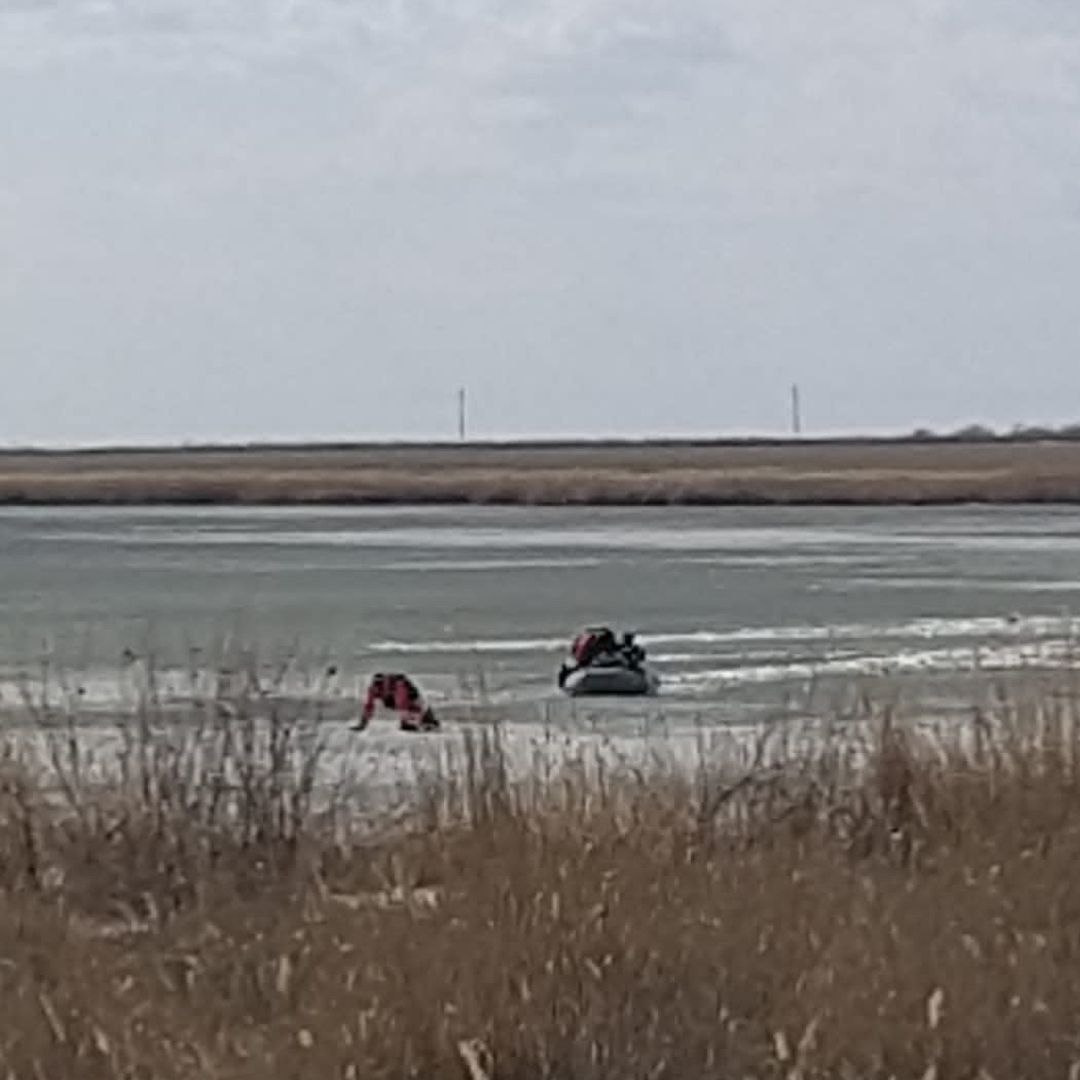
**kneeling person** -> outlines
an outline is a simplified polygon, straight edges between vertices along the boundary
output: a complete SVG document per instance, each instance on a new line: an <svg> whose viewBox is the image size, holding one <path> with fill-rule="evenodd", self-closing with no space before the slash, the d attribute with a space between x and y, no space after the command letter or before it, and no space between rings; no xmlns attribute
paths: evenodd
<svg viewBox="0 0 1080 1080"><path fill-rule="evenodd" d="M440 725L431 707L425 703L419 690L408 676L398 673L388 674L380 673L373 676L368 686L360 716L353 730L362 731L367 727L378 704L398 712L400 731L415 732L437 730Z"/></svg>

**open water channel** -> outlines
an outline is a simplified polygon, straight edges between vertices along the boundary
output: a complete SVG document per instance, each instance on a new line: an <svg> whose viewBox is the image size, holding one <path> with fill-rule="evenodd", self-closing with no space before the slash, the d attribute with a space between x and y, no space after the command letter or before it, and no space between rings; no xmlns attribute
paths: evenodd
<svg viewBox="0 0 1080 1080"><path fill-rule="evenodd" d="M1057 508L852 509L543 509L454 507L335 509L8 509L0 513L0 701L17 697L16 681L37 671L44 656L89 707L110 707L125 684L125 656L152 654L166 685L192 666L211 668L238 643L251 648L266 667L295 656L283 685L309 693L331 663L338 668L332 693L349 701L366 673L382 668L406 669L449 711L487 702L511 722L563 708L553 678L570 639L580 625L599 621L638 631L664 681L661 697L645 706L620 702L595 708L688 715L720 723L813 697L820 701L870 687L871 692L959 696L974 671L1013 671L1057 665L1072 652L1073 610L1080 602L1080 512Z"/></svg>

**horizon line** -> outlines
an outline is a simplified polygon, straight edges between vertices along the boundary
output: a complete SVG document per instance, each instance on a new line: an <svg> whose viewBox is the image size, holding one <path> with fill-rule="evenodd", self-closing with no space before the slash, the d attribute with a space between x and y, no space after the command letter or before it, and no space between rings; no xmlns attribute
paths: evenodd
<svg viewBox="0 0 1080 1080"><path fill-rule="evenodd" d="M54 456L77 455L246 453L265 452L335 452L391 450L411 451L432 450L448 451L476 449L562 450L580 448L709 448L770 446L785 447L843 445L879 445L946 442L982 443L1028 441L1080 441L1080 424L1059 427L1021 426L1002 432L981 424L971 424L954 431L939 432L924 428L902 433L840 433L755 435L533 436L523 437L501 436L412 440L403 438L364 439L308 438L214 439L172 442L148 442L26 443L0 447L0 456Z"/></svg>

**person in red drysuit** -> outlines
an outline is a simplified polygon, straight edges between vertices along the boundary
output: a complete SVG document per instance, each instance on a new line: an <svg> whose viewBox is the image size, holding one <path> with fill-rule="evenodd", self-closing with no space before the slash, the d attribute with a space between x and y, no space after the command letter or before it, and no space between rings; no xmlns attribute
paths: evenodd
<svg viewBox="0 0 1080 1080"><path fill-rule="evenodd" d="M615 652L616 644L614 635L609 628L603 628L588 629L579 634L572 644L571 652L577 667L586 667L595 660L597 656L604 652Z"/></svg>
<svg viewBox="0 0 1080 1080"><path fill-rule="evenodd" d="M378 704L394 710L399 714L399 726L402 731L414 732L435 730L439 728L439 723L431 707L426 704L417 687L408 676L399 673L391 674L380 673L373 676L368 686L360 716L354 730L362 731L367 727Z"/></svg>
<svg viewBox="0 0 1080 1080"><path fill-rule="evenodd" d="M571 647L571 655L574 662L572 666L564 664L560 669L558 681L560 687L564 686L567 679L574 671L588 667L602 654L608 653L613 654L617 652L618 646L613 632L607 627L587 628L575 638Z"/></svg>
<svg viewBox="0 0 1080 1080"><path fill-rule="evenodd" d="M585 630L575 638L571 647L571 654L577 666L585 666L590 658L595 652L596 634Z"/></svg>

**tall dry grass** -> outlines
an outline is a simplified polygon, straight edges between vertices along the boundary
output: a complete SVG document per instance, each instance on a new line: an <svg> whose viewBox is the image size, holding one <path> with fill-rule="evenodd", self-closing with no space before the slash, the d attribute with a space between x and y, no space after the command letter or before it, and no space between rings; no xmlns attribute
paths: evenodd
<svg viewBox="0 0 1080 1080"><path fill-rule="evenodd" d="M1073 502L1080 499L1080 442L918 442L905 443L678 446L653 445L541 447L501 446L273 449L0 455L0 504L335 504L454 503L562 505L887 504L982 502Z"/></svg>
<svg viewBox="0 0 1080 1080"><path fill-rule="evenodd" d="M432 777L399 830L375 840L310 794L318 736L304 743L298 719L252 717L243 702L179 737L153 715L134 718L120 756L88 766L75 731L52 726L43 757L11 745L0 768L0 1075L21 1078L467 1077L480 1078L769 1077L1057 1077L1080 1075L1080 775L1076 697L1051 693L1028 707L1002 702L961 728L933 734L893 722L887 714L792 758L764 741L749 768L702 753L696 770L636 772L578 760L524 783L511 779L498 728L464 737L461 772Z"/></svg>

